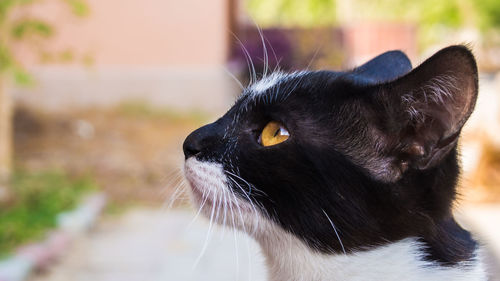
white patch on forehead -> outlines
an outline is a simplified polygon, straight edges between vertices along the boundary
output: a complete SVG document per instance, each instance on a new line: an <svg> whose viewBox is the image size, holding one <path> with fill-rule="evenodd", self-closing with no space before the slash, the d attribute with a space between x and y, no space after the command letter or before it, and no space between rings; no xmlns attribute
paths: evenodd
<svg viewBox="0 0 500 281"><path fill-rule="evenodd" d="M275 85L281 80L286 77L287 77L287 74L280 72L275 72L268 76L264 77L250 86L249 89L250 90L252 95L258 95L263 93L267 90Z"/></svg>
<svg viewBox="0 0 500 281"><path fill-rule="evenodd" d="M264 77L258 81L254 83L248 87L249 93L250 96L255 97L260 95L266 92L267 90L280 83L291 79L299 77L308 71L300 71L298 72L287 73L281 72L275 72L269 75Z"/></svg>

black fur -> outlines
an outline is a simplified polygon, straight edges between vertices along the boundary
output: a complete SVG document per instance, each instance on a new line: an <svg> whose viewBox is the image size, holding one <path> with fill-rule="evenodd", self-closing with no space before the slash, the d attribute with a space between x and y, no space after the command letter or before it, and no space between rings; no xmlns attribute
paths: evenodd
<svg viewBox="0 0 500 281"><path fill-rule="evenodd" d="M324 212L331 218L337 229L346 251L362 250L409 237L417 237L426 247L427 259L449 265L471 259L477 246L471 236L454 221L451 211L460 170L457 158L457 141L461 128L473 110L477 93L477 70L474 58L468 49L462 46L452 46L441 51L413 70L407 57L401 52L388 52L360 67L348 72L319 71L307 72L287 78L255 97L248 88L231 109L220 119L193 132L184 143L186 158L195 156L198 160L221 162L225 169L238 174L253 186L241 183L252 200L260 206L262 212L301 239L313 249L325 253L340 253L342 248ZM262 129L271 120L279 121L289 130L289 140L274 146L262 147L257 140ZM248 200L238 187L231 186L244 200Z"/></svg>

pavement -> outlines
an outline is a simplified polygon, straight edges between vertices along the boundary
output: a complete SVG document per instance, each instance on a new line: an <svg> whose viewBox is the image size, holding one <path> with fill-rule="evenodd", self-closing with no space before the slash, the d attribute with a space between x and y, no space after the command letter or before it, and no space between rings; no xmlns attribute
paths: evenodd
<svg viewBox="0 0 500 281"><path fill-rule="evenodd" d="M207 240L208 224L204 218L198 218L192 223L195 213L189 210L174 210L166 211L159 209L136 208L130 210L120 217L106 218L89 234L84 237L79 238L67 255L63 257L55 267L34 277L30 281L169 281L231 281L244 280L261 281L266 280L264 261L257 244L242 234L235 235L231 230L215 227L204 251L204 245ZM473 230L488 247L488 254L494 276L499 276L500 238L500 205L472 205L461 207L457 212L458 219L466 227Z"/></svg>
<svg viewBox="0 0 500 281"><path fill-rule="evenodd" d="M205 218L198 218L191 224L195 215L192 211L186 211L138 208L129 211L117 219L105 219L88 235L79 239L67 255L63 257L55 267L34 277L31 281L168 281L237 281L260 281L266 280L265 276L264 261L257 244L242 234L234 234L232 230L214 227L205 249L203 251L209 226Z"/></svg>

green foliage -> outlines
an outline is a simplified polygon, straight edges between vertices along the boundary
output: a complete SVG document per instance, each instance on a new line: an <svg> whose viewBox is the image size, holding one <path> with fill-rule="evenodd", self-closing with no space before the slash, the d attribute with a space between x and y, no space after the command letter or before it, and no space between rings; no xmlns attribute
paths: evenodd
<svg viewBox="0 0 500 281"><path fill-rule="evenodd" d="M5 21L8 16L10 11L17 6L22 5L30 4L36 0L1 0L0 3L0 22L2 23Z"/></svg>
<svg viewBox="0 0 500 281"><path fill-rule="evenodd" d="M15 82L20 85L33 85L34 83L34 81L31 75L26 71L23 68L15 67L12 70L12 72L14 79Z"/></svg>
<svg viewBox="0 0 500 281"><path fill-rule="evenodd" d="M385 22L402 22L415 23L418 27L418 44L421 49L440 41L444 36L464 27L475 28L483 32L484 43L491 41L491 35L500 30L500 4L499 0L393 0L263 0L247 0L247 7L250 15L260 27L282 26L309 27L327 25L333 25L339 22L360 22L364 21Z"/></svg>
<svg viewBox="0 0 500 281"><path fill-rule="evenodd" d="M63 62L69 62L73 61L74 57L74 55L72 51L68 49L66 50L65 50L59 54L59 60Z"/></svg>
<svg viewBox="0 0 500 281"><path fill-rule="evenodd" d="M420 2L421 6L417 7L420 11L420 16L418 20L421 24L426 25L434 25L438 24L451 27L457 27L461 26L464 22L464 15L461 10L459 5L456 0L448 1L435 1L425 0Z"/></svg>
<svg viewBox="0 0 500 281"><path fill-rule="evenodd" d="M11 189L13 200L5 205L0 205L0 255L5 255L15 247L32 240L39 239L45 234L48 229L53 228L56 224L56 216L61 212L74 208L81 196L88 191L96 189L96 185L91 179L86 177L73 179L60 172L52 171L33 173L22 171L18 171L12 176Z"/></svg>
<svg viewBox="0 0 500 281"><path fill-rule="evenodd" d="M437 25L452 28L456 28L468 25L479 27L485 30L500 27L500 4L498 0L422 0L418 1L412 0L344 0L336 4L334 0L249 0L247 7L251 16L261 26L313 26L329 24L334 24L336 19L341 18L350 21L368 20L383 21L408 21L415 22L424 28ZM350 9L337 9L340 3Z"/></svg>
<svg viewBox="0 0 500 281"><path fill-rule="evenodd" d="M15 82L22 84L32 84L32 78L22 67L12 51L12 41L21 42L25 44L39 44L40 41L28 40L35 37L43 40L47 40L54 34L54 30L50 23L44 20L30 16L21 18L11 16L15 13L19 14L19 11L36 3L42 2L42 0L0 0L0 75L10 75L14 77ZM72 12L75 16L84 16L89 14L89 7L84 0L61 0ZM60 57L64 63L73 58L71 52L65 51Z"/></svg>
<svg viewBox="0 0 500 281"><path fill-rule="evenodd" d="M330 25L336 22L336 9L335 0L270 0L251 0L247 1L249 10L251 15L259 25L264 26L278 25L285 26L305 26Z"/></svg>
<svg viewBox="0 0 500 281"><path fill-rule="evenodd" d="M88 15L90 11L88 6L85 1L79 0L66 0L67 3L70 7L73 13L74 14L78 16L86 16Z"/></svg>
<svg viewBox="0 0 500 281"><path fill-rule="evenodd" d="M4 72L10 70L15 82L21 85L29 85L33 82L31 77L25 70L21 68L16 64L12 55L9 49L4 45L0 44L0 76Z"/></svg>
<svg viewBox="0 0 500 281"><path fill-rule="evenodd" d="M12 30L12 37L18 40L26 38L28 36L37 35L45 38L50 37L53 33L52 27L50 25L43 21L35 19L31 19L27 19L21 20L14 24Z"/></svg>
<svg viewBox="0 0 500 281"><path fill-rule="evenodd" d="M373 1L367 0L355 0L350 2L354 8L354 20L396 21L405 21L416 22L422 25L432 25L436 24L456 27L461 25L466 17L463 13L464 5L463 0L442 0L438 1L432 0L422 0L418 1L404 0L377 0Z"/></svg>
<svg viewBox="0 0 500 281"><path fill-rule="evenodd" d="M500 2L497 0L478 0L476 3L480 16L479 19L480 24L483 29L496 28L500 28Z"/></svg>
<svg viewBox="0 0 500 281"><path fill-rule="evenodd" d="M7 46L0 44L0 72L5 71L7 68L13 64L12 59L13 61L12 56L9 48L7 48Z"/></svg>

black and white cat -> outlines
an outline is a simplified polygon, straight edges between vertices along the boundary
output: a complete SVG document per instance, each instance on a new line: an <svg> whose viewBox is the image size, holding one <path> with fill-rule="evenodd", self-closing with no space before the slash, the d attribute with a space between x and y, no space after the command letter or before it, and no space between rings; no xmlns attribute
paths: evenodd
<svg viewBox="0 0 500 281"><path fill-rule="evenodd" d="M215 122L199 128L187 137L183 146L185 157L185 175L190 184L192 200L210 220L245 231L259 243L266 258L271 280L487 280L479 245L454 220L451 209L455 198L459 172L457 145L461 129L473 110L478 93L478 75L474 57L465 46L451 46L440 51L413 70L407 56L398 51L386 52L354 70L344 72L322 71L306 71L291 73L273 73L250 85L227 113Z"/></svg>

